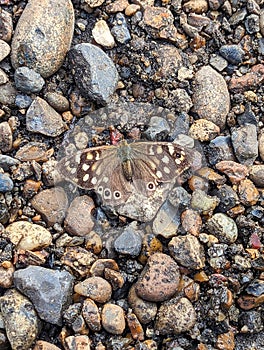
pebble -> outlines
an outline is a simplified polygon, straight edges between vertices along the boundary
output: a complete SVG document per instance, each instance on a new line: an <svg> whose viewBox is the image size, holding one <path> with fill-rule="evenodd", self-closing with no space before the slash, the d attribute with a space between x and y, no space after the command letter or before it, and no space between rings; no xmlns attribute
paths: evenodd
<svg viewBox="0 0 264 350"><path fill-rule="evenodd" d="M110 283L105 280L104 278L95 276L96 277L91 277L87 278L83 281L76 284L74 288L74 291L79 294L90 298L96 302L100 303L104 303L110 300L112 292L112 289Z"/></svg>
<svg viewBox="0 0 264 350"><path fill-rule="evenodd" d="M248 176L249 170L247 166L233 161L221 161L215 165L216 169L222 172L227 175L232 184L237 184L242 180L243 180Z"/></svg>
<svg viewBox="0 0 264 350"><path fill-rule="evenodd" d="M95 261L91 267L90 272L91 275L94 276L99 276L103 277L106 268L116 271L119 271L119 268L115 260L111 259L99 259Z"/></svg>
<svg viewBox="0 0 264 350"><path fill-rule="evenodd" d="M233 188L225 184L224 184L215 191L212 192L212 194L216 195L220 200L220 202L217 208L217 211L220 212L226 213L229 210L234 207L239 203L239 199L237 194L233 189Z"/></svg>
<svg viewBox="0 0 264 350"><path fill-rule="evenodd" d="M110 304L104 304L102 311L102 325L104 329L108 332L112 334L118 334L116 335L122 334L124 330L126 325L124 312L122 308L117 305L108 303Z"/></svg>
<svg viewBox="0 0 264 350"><path fill-rule="evenodd" d="M9 80L8 76L1 68L0 70L0 85L7 83Z"/></svg>
<svg viewBox="0 0 264 350"><path fill-rule="evenodd" d="M148 233L150 234L145 234L142 241L142 246L140 254L138 258L139 262L144 265L146 264L148 258L153 254L157 252L162 252L163 248L161 241L152 233Z"/></svg>
<svg viewBox="0 0 264 350"><path fill-rule="evenodd" d="M25 296L20 293L15 289L9 289L1 296L0 301L1 314L4 322L6 334L9 341L12 349L17 350L28 350L32 346L38 335L41 328L39 320L36 312L33 305L29 299Z"/></svg>
<svg viewBox="0 0 264 350"><path fill-rule="evenodd" d="M156 316L157 312L157 304L153 302L149 301L147 301L139 297L136 292L136 286L134 283L130 289L128 296L128 302L133 311L136 315L139 320L142 324L147 324L154 320Z"/></svg>
<svg viewBox="0 0 264 350"><path fill-rule="evenodd" d="M234 76L231 79L229 83L229 89L234 92L243 92L247 90L253 90L259 86L263 82L264 78L264 65L260 64L253 66L248 73L238 77Z"/></svg>
<svg viewBox="0 0 264 350"><path fill-rule="evenodd" d="M69 336L65 338L65 350L89 350L91 349L90 344L91 346L91 342L88 336L86 335L76 335L74 336Z"/></svg>
<svg viewBox="0 0 264 350"><path fill-rule="evenodd" d="M104 3L106 1L104 0L85 0L85 2L89 7L93 8L98 7Z"/></svg>
<svg viewBox="0 0 264 350"><path fill-rule="evenodd" d="M52 226L56 223L62 224L66 211L68 207L68 200L65 191L60 186L55 188L47 189L42 191L35 195L31 201L32 207L43 216L43 218L48 225Z"/></svg>
<svg viewBox="0 0 264 350"><path fill-rule="evenodd" d="M225 333L219 334L217 338L216 347L219 350L234 350L235 348L235 339L234 332L230 330L229 332Z"/></svg>
<svg viewBox="0 0 264 350"><path fill-rule="evenodd" d="M129 30L127 26L126 18L125 17L122 13L118 13L116 16L115 20L114 24L115 23L111 30L111 32L116 40L120 43L122 44L126 44L130 39L131 41L131 36Z"/></svg>
<svg viewBox="0 0 264 350"><path fill-rule="evenodd" d="M155 253L149 257L147 263L138 280L136 284L136 292L140 298L149 301L163 301L169 299L177 291L179 283L179 268L176 262L168 255L161 253Z"/></svg>
<svg viewBox="0 0 264 350"><path fill-rule="evenodd" d="M234 220L226 215L222 213L216 213L208 220L206 226L209 232L218 238L221 243L225 243L230 244L235 242L237 238L238 234L238 229L236 224Z"/></svg>
<svg viewBox="0 0 264 350"><path fill-rule="evenodd" d="M125 11L125 15L131 17L129 16L134 16L132 15L136 14L136 12L140 10L140 6L137 4L130 4L126 7Z"/></svg>
<svg viewBox="0 0 264 350"><path fill-rule="evenodd" d="M37 97L32 103L27 111L26 116L26 120L27 130L36 133L40 133L47 136L55 137L61 135L66 129L66 125L63 121L61 115L56 112L47 102L39 97Z"/></svg>
<svg viewBox="0 0 264 350"><path fill-rule="evenodd" d="M223 77L217 72L209 66L204 66L196 73L194 81L193 96L192 95L193 105L193 112L197 113L199 117L208 120L212 122L218 126L222 129L225 126L227 113L229 112L230 106L230 98L226 83Z"/></svg>
<svg viewBox="0 0 264 350"><path fill-rule="evenodd" d="M208 152L208 156L210 164L213 165L223 160L235 160L235 156L234 155L230 136L218 136L209 143Z"/></svg>
<svg viewBox="0 0 264 350"><path fill-rule="evenodd" d="M183 6L184 10L188 13L188 12L192 12L200 14L208 11L208 5L206 0L189 0L191 1L187 1Z"/></svg>
<svg viewBox="0 0 264 350"><path fill-rule="evenodd" d="M129 6L129 2L126 0L116 0L108 4L106 7L107 14L108 13L113 13L122 12Z"/></svg>
<svg viewBox="0 0 264 350"><path fill-rule="evenodd" d="M61 325L62 320L61 318L63 310L68 306L71 298L74 278L70 273L66 271L52 270L38 266L29 266L26 268L15 271L14 276L14 284L17 289L31 300L38 314L41 319L52 324Z"/></svg>
<svg viewBox="0 0 264 350"><path fill-rule="evenodd" d="M50 343L43 340L38 340L37 342L36 340L35 347L34 346L33 350L61 350L58 347L53 344Z"/></svg>
<svg viewBox="0 0 264 350"><path fill-rule="evenodd" d="M82 308L82 314L90 330L94 332L99 332L101 329L101 318L98 307L92 299L87 298L87 299L84 300Z"/></svg>
<svg viewBox="0 0 264 350"><path fill-rule="evenodd" d="M221 56L220 55L213 54L210 58L210 65L218 71L221 72L226 69L226 68L228 65L227 61Z"/></svg>
<svg viewBox="0 0 264 350"><path fill-rule="evenodd" d="M97 21L93 29L92 28L92 33L93 37L97 44L110 49L114 47L115 46L115 42L114 38L111 33L109 28L107 22L103 20L98 20L100 21Z"/></svg>
<svg viewBox="0 0 264 350"><path fill-rule="evenodd" d="M14 265L10 262L5 261L1 263L0 268L0 287L5 288L10 288L13 284L13 276L15 269Z"/></svg>
<svg viewBox="0 0 264 350"><path fill-rule="evenodd" d="M253 182L249 179L244 179L239 183L238 190L239 200L240 198L241 203L245 205L246 206L251 206L256 204L257 203L260 196L259 192L258 191Z"/></svg>
<svg viewBox="0 0 264 350"><path fill-rule="evenodd" d="M15 155L15 158L21 161L32 161L34 160L38 162L44 162L48 160L48 155L45 143L35 142L30 142L25 145L19 148Z"/></svg>
<svg viewBox="0 0 264 350"><path fill-rule="evenodd" d="M1 7L0 18L1 28L0 39L1 39L6 42L10 42L12 37L13 29L13 27L12 14L6 11L2 8Z"/></svg>
<svg viewBox="0 0 264 350"><path fill-rule="evenodd" d="M156 136L165 132L167 131L165 130L169 130L170 127L168 123L164 118L158 116L154 116L150 118L149 124L145 132L144 133L146 136L148 140L155 140Z"/></svg>
<svg viewBox="0 0 264 350"><path fill-rule="evenodd" d="M172 238L168 244L168 247L171 255L177 262L179 264L188 268L193 269L202 269L205 265L205 258L204 251L203 247L195 236L188 234L185 236L177 236Z"/></svg>
<svg viewBox="0 0 264 350"><path fill-rule="evenodd" d="M0 103L2 103L4 105L11 106L15 105L15 100L17 93L13 83L9 82L8 82L5 84L0 85Z"/></svg>
<svg viewBox="0 0 264 350"><path fill-rule="evenodd" d="M258 164L260 165L253 165L250 169L249 176L250 178L257 187L264 187L264 165L262 164Z"/></svg>
<svg viewBox="0 0 264 350"><path fill-rule="evenodd" d="M69 102L66 97L65 98L62 94L55 92L49 92L45 94L45 98L49 105L57 111L60 112L64 112L69 110Z"/></svg>
<svg viewBox="0 0 264 350"><path fill-rule="evenodd" d="M6 174L0 173L0 192L4 193L12 191L14 186L13 182L10 177Z"/></svg>
<svg viewBox="0 0 264 350"><path fill-rule="evenodd" d="M5 122L0 123L0 150L5 153L8 152L10 152L12 150L13 142L13 136L12 131L8 122L4 121Z"/></svg>
<svg viewBox="0 0 264 350"><path fill-rule="evenodd" d="M245 26L247 33L251 35L259 32L260 30L260 20L259 15L254 14L250 14L252 15L247 16L245 20Z"/></svg>
<svg viewBox="0 0 264 350"><path fill-rule="evenodd" d="M31 105L32 101L31 97L26 95L18 94L17 94L15 99L15 103L18 108L21 109L25 109L29 107Z"/></svg>
<svg viewBox="0 0 264 350"><path fill-rule="evenodd" d="M128 325L129 328L133 339L141 341L144 340L144 331L136 315L132 313L128 313L126 317Z"/></svg>
<svg viewBox="0 0 264 350"><path fill-rule="evenodd" d="M249 295L241 295L237 300L239 307L243 309L244 310L250 310L259 306L264 303L264 296L262 295L259 297L257 297Z"/></svg>
<svg viewBox="0 0 264 350"><path fill-rule="evenodd" d="M205 119L198 119L198 120L194 122L191 126L189 130L189 135L193 138L198 140L202 142L209 141L213 139L220 133L220 129L217 125L210 121Z"/></svg>
<svg viewBox="0 0 264 350"><path fill-rule="evenodd" d="M256 279L253 281L247 286L246 291L249 294L258 297L262 295L264 295L264 280Z"/></svg>
<svg viewBox="0 0 264 350"><path fill-rule="evenodd" d="M234 65L238 65L243 62L244 56L245 54L243 50L240 45L224 45L220 48L219 52L228 62Z"/></svg>
<svg viewBox="0 0 264 350"><path fill-rule="evenodd" d="M264 132L260 132L258 143L259 151L260 158L264 161Z"/></svg>
<svg viewBox="0 0 264 350"><path fill-rule="evenodd" d="M214 196L210 196L206 194L203 190L198 189L193 192L191 199L191 208L205 215L214 211L215 207L216 208L220 201L218 197Z"/></svg>
<svg viewBox="0 0 264 350"><path fill-rule="evenodd" d="M91 265L93 264L96 259L95 255L91 252L83 248L78 246L74 247L67 247L62 257L61 258L61 263L65 264L65 265L70 267L73 272L82 277L86 277L89 273Z"/></svg>
<svg viewBox="0 0 264 350"><path fill-rule="evenodd" d="M251 124L247 124L239 127L232 131L231 138L235 154L240 163L247 165L252 165L258 155L258 149L257 130L255 125Z"/></svg>
<svg viewBox="0 0 264 350"><path fill-rule="evenodd" d="M181 222L183 227L186 232L195 236L198 236L202 227L202 219L198 212L194 210L190 209L186 209L181 215Z"/></svg>
<svg viewBox="0 0 264 350"><path fill-rule="evenodd" d="M171 45L165 44L166 45L158 46L154 52L157 56L157 61L159 65L155 74L155 80L161 80L163 81L168 79L172 77L176 77L177 75L177 71L179 74L179 71L183 64L182 62L182 58L179 51L176 47Z"/></svg>
<svg viewBox="0 0 264 350"><path fill-rule="evenodd" d="M28 3L18 21L12 41L12 45L11 60L12 64L15 69L21 66L26 66L38 73L45 78L50 76L56 72L61 66L70 47L74 28L74 12L72 4L70 0L36 0L36 1Z"/></svg>
<svg viewBox="0 0 264 350"><path fill-rule="evenodd" d="M10 50L10 46L4 41L0 39L0 62L4 60L9 54L11 49Z"/></svg>
<svg viewBox="0 0 264 350"><path fill-rule="evenodd" d="M192 329L195 324L196 320L196 313L190 301L184 297L179 298L175 298L163 303L159 308L155 324L155 330L164 335L169 334L177 334L188 331L188 330Z"/></svg>
<svg viewBox="0 0 264 350"><path fill-rule="evenodd" d="M29 68L25 66L21 67L18 67L15 72L14 77L16 88L21 91L25 93L37 93L41 91L45 83L45 81L41 76L40 74Z"/></svg>
<svg viewBox="0 0 264 350"><path fill-rule="evenodd" d="M91 213L94 208L94 203L90 196L85 195L83 196L79 196L75 198L71 203L69 207L65 218L64 223L65 230L69 233L73 235L80 236L84 236L88 234L93 229L94 225L93 217Z"/></svg>
<svg viewBox="0 0 264 350"><path fill-rule="evenodd" d="M131 256L135 257L139 255L141 250L143 232L137 229L135 223L136 222L132 223L124 229L122 233L114 240L114 249L115 249L117 253Z"/></svg>
<svg viewBox="0 0 264 350"><path fill-rule="evenodd" d="M46 247L50 245L52 241L52 237L49 231L42 226L25 221L17 221L12 223L6 227L5 233L4 235L15 245L16 249L28 250L32 251L37 250L41 250Z"/></svg>

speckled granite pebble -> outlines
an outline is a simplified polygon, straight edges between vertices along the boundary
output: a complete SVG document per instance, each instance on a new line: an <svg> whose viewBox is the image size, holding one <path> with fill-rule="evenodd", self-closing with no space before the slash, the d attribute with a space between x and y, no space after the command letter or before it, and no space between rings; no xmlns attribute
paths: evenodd
<svg viewBox="0 0 264 350"><path fill-rule="evenodd" d="M108 332L112 334L122 334L125 328L126 323L125 322L124 312L122 308L117 305L108 303L110 304L104 304L102 311L102 325L104 329Z"/></svg>
<svg viewBox="0 0 264 350"><path fill-rule="evenodd" d="M228 243L226 244L234 243L236 240L238 235L238 231L237 226L234 220L226 215L222 213L215 213L207 222L207 227L210 233L214 235L218 238L221 243Z"/></svg>
<svg viewBox="0 0 264 350"><path fill-rule="evenodd" d="M21 91L25 93L35 93L40 92L40 91L43 87L45 83L44 79L42 78L40 74L34 71L34 70L24 66L25 67L18 67L15 72L14 77L16 88Z"/></svg>

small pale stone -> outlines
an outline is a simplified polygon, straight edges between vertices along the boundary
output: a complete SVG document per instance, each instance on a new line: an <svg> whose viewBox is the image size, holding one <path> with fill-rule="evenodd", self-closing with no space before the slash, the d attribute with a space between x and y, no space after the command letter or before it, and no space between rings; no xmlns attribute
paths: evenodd
<svg viewBox="0 0 264 350"><path fill-rule="evenodd" d="M235 242L237 238L238 234L238 229L236 224L234 220L226 215L222 213L215 213L207 222L207 227L210 233L214 235L218 238L221 243L225 243L230 244Z"/></svg>
<svg viewBox="0 0 264 350"><path fill-rule="evenodd" d="M13 274L15 270L15 268L13 264L11 262L9 266L4 266L4 264L3 262L1 266L0 264L0 287L5 288L9 288L12 286L13 282Z"/></svg>
<svg viewBox="0 0 264 350"><path fill-rule="evenodd" d="M51 343L47 342L43 340L38 340L36 343L34 348L32 349L35 350L61 350L58 347Z"/></svg>
<svg viewBox="0 0 264 350"><path fill-rule="evenodd" d="M1 69L0 70L0 85L7 83L9 79L6 73Z"/></svg>
<svg viewBox="0 0 264 350"><path fill-rule="evenodd" d="M109 48L109 49L114 47L115 43L114 37L113 37L107 24L106 21L102 20L99 20L95 25L92 31L92 34L94 39L98 44L103 46L104 47Z"/></svg>
<svg viewBox="0 0 264 350"><path fill-rule="evenodd" d="M10 51L11 50L9 45L4 41L0 39L0 62L6 57L9 55Z"/></svg>
<svg viewBox="0 0 264 350"><path fill-rule="evenodd" d="M264 165L262 164L258 164L260 165L253 165L250 169L250 175L249 173L250 178L256 186L260 187L264 187Z"/></svg>
<svg viewBox="0 0 264 350"><path fill-rule="evenodd" d="M76 284L74 288L74 291L79 294L90 298L95 301L100 303L104 303L111 299L112 289L110 283L101 277L89 277L83 281Z"/></svg>
<svg viewBox="0 0 264 350"><path fill-rule="evenodd" d="M8 123L9 122L3 121L5 122L0 123L0 150L5 153L6 152L10 152L12 148L13 142L13 136L12 131Z"/></svg>
<svg viewBox="0 0 264 350"><path fill-rule="evenodd" d="M17 249L30 250L34 251L35 250L40 250L50 245L52 241L52 237L49 231L42 226L25 221L18 221L8 225L5 232L5 236L9 238L14 245L15 245Z"/></svg>
<svg viewBox="0 0 264 350"><path fill-rule="evenodd" d="M93 8L101 6L105 1L106 0L85 0L85 2L89 7Z"/></svg>
<svg viewBox="0 0 264 350"><path fill-rule="evenodd" d="M193 123L190 128L189 133L189 134L192 138L197 139L202 142L209 141L215 138L220 132L220 128L214 123L208 120L204 119L199 119Z"/></svg>
<svg viewBox="0 0 264 350"><path fill-rule="evenodd" d="M90 344L91 346L91 342L88 336L86 335L76 335L74 336L69 336L65 338L65 350L89 350L91 349Z"/></svg>
<svg viewBox="0 0 264 350"><path fill-rule="evenodd" d="M124 313L123 309L119 306L114 304L105 304L102 310L102 325L104 329L108 332L112 334L122 334L126 326L125 321Z"/></svg>

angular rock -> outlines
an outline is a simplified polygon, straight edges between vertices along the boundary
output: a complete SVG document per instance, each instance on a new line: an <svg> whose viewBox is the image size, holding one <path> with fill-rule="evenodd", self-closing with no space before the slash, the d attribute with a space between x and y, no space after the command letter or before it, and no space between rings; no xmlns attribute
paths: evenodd
<svg viewBox="0 0 264 350"><path fill-rule="evenodd" d="M40 91L43 87L45 83L44 79L42 78L40 74L29 68L25 66L16 69L14 76L15 84L17 89L25 93L35 93L40 92Z"/></svg>
<svg viewBox="0 0 264 350"><path fill-rule="evenodd" d="M10 177L6 174L4 174L0 173L0 192L4 193L13 191L12 190L14 185L13 182Z"/></svg>
<svg viewBox="0 0 264 350"><path fill-rule="evenodd" d="M236 156L240 163L247 165L252 165L258 155L258 149L257 130L255 125L251 124L247 124L232 131L231 137L234 150Z"/></svg>

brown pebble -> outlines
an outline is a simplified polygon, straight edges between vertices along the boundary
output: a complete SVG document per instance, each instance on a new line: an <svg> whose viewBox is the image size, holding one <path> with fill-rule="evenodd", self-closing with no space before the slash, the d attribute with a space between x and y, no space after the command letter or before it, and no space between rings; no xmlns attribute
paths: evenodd
<svg viewBox="0 0 264 350"><path fill-rule="evenodd" d="M104 276L107 281L111 284L113 290L116 290L123 287L124 283L125 282L123 277L119 271L116 271L111 269L105 268L104 272Z"/></svg>
<svg viewBox="0 0 264 350"><path fill-rule="evenodd" d="M251 206L256 204L259 198L259 193L257 189L251 180L247 179L243 179L245 180L241 180L238 187L238 193L241 203L247 206Z"/></svg>
<svg viewBox="0 0 264 350"><path fill-rule="evenodd" d="M114 13L121 12L125 10L129 4L130 3L126 0L114 0L116 1L112 1L109 5L106 6L106 12L109 13Z"/></svg>
<svg viewBox="0 0 264 350"><path fill-rule="evenodd" d="M260 165L253 165L250 169L249 177L257 187L264 187L264 165L262 164L258 164Z"/></svg>
<svg viewBox="0 0 264 350"><path fill-rule="evenodd" d="M30 142L24 146L21 147L16 153L15 157L21 161L32 161L34 160L38 162L44 162L48 160L47 153L46 144L38 142Z"/></svg>
<svg viewBox="0 0 264 350"><path fill-rule="evenodd" d="M221 334L217 337L216 348L220 350L234 350L235 346L235 341L234 332L230 330L229 332Z"/></svg>
<svg viewBox="0 0 264 350"><path fill-rule="evenodd" d="M201 271L199 272L194 275L194 280L200 282L205 282L209 281L209 278L204 271Z"/></svg>
<svg viewBox="0 0 264 350"><path fill-rule="evenodd" d="M198 189L199 190L207 191L208 187L208 181L204 178L200 176L194 175L193 174L189 180L188 178L188 184L191 190L194 191Z"/></svg>
<svg viewBox="0 0 264 350"><path fill-rule="evenodd" d="M124 313L123 309L119 306L114 304L104 304L102 311L102 325L104 329L108 332L112 334L122 334L124 330L126 325L125 320Z"/></svg>
<svg viewBox="0 0 264 350"><path fill-rule="evenodd" d="M221 185L225 183L226 181L225 177L219 174L212 169L208 167L204 167L200 169L197 172L198 175L203 177L204 178L208 181L211 181L218 185Z"/></svg>
<svg viewBox="0 0 264 350"><path fill-rule="evenodd" d="M264 66L263 64L259 64L254 66L253 66L249 72L239 77L236 76L232 77L229 83L229 89L233 91L240 92L242 92L246 90L254 90L254 88L258 86L263 82L264 78Z"/></svg>
<svg viewBox="0 0 264 350"><path fill-rule="evenodd" d="M10 264L3 264L6 262L3 262L0 267L0 287L5 288L9 288L12 286L13 282L13 276L15 269L12 263L11 262L7 262Z"/></svg>
<svg viewBox="0 0 264 350"><path fill-rule="evenodd" d="M243 295L237 299L237 301L241 309L242 308L244 310L249 310L255 308L264 303L264 295L262 294L261 296L257 297L249 295Z"/></svg>
<svg viewBox="0 0 264 350"><path fill-rule="evenodd" d="M236 184L238 183L245 178L248 174L248 167L242 164L237 163L233 161L222 161L216 164L216 169L222 172L228 176L230 181L234 184Z"/></svg>
<svg viewBox="0 0 264 350"><path fill-rule="evenodd" d="M92 299L87 298L87 299L84 300L82 310L82 314L89 328L94 332L99 332L101 329L101 319L98 307Z"/></svg>
<svg viewBox="0 0 264 350"><path fill-rule="evenodd" d="M69 266L82 277L87 276L89 272L90 268L91 264L92 265L96 258L94 254L81 247L77 246L78 247L70 247L66 248L66 250L61 259L61 262L66 265Z"/></svg>
<svg viewBox="0 0 264 350"><path fill-rule="evenodd" d="M177 290L179 282L179 269L177 263L168 255L161 253L156 253L151 255L149 259L136 284L136 292L138 296L146 300L155 302L159 301L163 301L169 299Z"/></svg>
<svg viewBox="0 0 264 350"><path fill-rule="evenodd" d="M142 241L142 246L141 250L140 255L138 258L138 259L142 264L146 264L148 258L153 254L158 252L162 252L163 248L162 244L158 238L154 234L150 233L151 234L145 234Z"/></svg>
<svg viewBox="0 0 264 350"><path fill-rule="evenodd" d="M6 42L10 42L12 37L13 28L12 13L10 13L2 8L0 12L1 33L0 37L3 40Z"/></svg>
<svg viewBox="0 0 264 350"><path fill-rule="evenodd" d="M191 234L195 236L198 236L200 232L202 225L202 221L201 217L198 212L192 209L186 209L181 215L181 222L183 227L186 231L186 232Z"/></svg>
<svg viewBox="0 0 264 350"><path fill-rule="evenodd" d="M90 274L93 276L98 276L102 277L104 274L105 267L106 268L108 268L112 270L119 271L119 268L115 260L111 259L98 259L98 261L97 259L91 267L90 272Z"/></svg>
<svg viewBox="0 0 264 350"><path fill-rule="evenodd" d="M141 341L145 340L144 339L144 331L136 315L132 313L128 313L126 319L127 317L127 322L133 339Z"/></svg>
<svg viewBox="0 0 264 350"><path fill-rule="evenodd" d="M195 121L194 121L189 130L189 135L194 139L196 139L202 142L209 141L215 138L220 132L220 128L214 123L208 120L204 119L199 119Z"/></svg>
<svg viewBox="0 0 264 350"><path fill-rule="evenodd" d="M42 340L38 340L36 343L34 348L32 349L35 350L60 350L60 348L59 348L53 344L50 343Z"/></svg>
<svg viewBox="0 0 264 350"><path fill-rule="evenodd" d="M23 193L24 197L28 199L33 197L39 190L41 186L41 182L40 181L36 181L29 179L27 179L24 186L23 191Z"/></svg>
<svg viewBox="0 0 264 350"><path fill-rule="evenodd" d="M100 277L89 277L83 281L76 284L74 288L74 291L79 294L90 298L95 301L100 303L104 303L111 299L112 289L110 283L108 282L104 279Z"/></svg>
<svg viewBox="0 0 264 350"><path fill-rule="evenodd" d="M186 12L193 12L199 14L206 12L207 12L208 8L208 5L206 0L189 0L191 1L187 1L183 6L183 7Z"/></svg>
<svg viewBox="0 0 264 350"><path fill-rule="evenodd" d="M66 97L65 97L59 93L53 92L48 92L45 96L45 98L50 105L57 111L60 112L64 112L69 110L69 102Z"/></svg>
<svg viewBox="0 0 264 350"><path fill-rule="evenodd" d="M99 254L102 250L102 240L100 236L95 231L91 231L85 236L86 244L85 242L85 247L86 249L91 251L95 254Z"/></svg>

